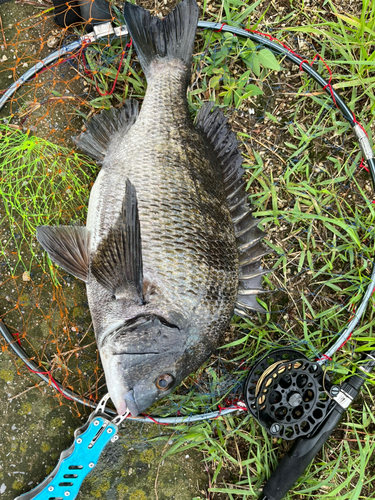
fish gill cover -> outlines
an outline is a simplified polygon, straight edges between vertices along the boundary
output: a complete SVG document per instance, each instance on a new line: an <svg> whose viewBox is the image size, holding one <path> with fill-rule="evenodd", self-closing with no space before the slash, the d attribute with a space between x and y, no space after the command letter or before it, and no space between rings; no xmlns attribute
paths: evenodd
<svg viewBox="0 0 375 500"><path fill-rule="evenodd" d="M215 409L239 398L241 383L251 362L272 347L289 344L310 356L319 355L351 318L368 282L373 254L373 195L368 174L361 166L360 154L349 125L343 120L332 102L306 74L266 49L227 33L197 31L188 96L189 109L194 118L206 100L212 100L221 106L238 138L244 161L246 188L260 226L267 234L265 244L273 251L263 259L263 267L274 271L262 279L265 292L258 301L268 312L264 314L252 313L247 320L234 315L223 341L223 347L211 356L209 361L185 380L178 390L149 410L159 415L191 414ZM95 401L106 391L83 284L50 262L36 240L36 226L48 224L83 225L86 220L88 198L99 168L80 152L71 139L96 112L120 106L126 98L144 99L146 82L134 50L128 37L112 39L108 37L65 56L23 85L11 99L2 113L0 152L0 246L0 317L40 368L62 384ZM60 29L54 23L51 4L25 5L16 19L9 4L1 10L2 28L0 35L1 59L0 79L3 90L34 64L59 47L76 39L82 27ZM326 45L324 35L304 32L300 26L295 36L288 35L288 44L311 61L323 47L339 87L345 91L345 70L334 65L341 49ZM223 8L208 1L205 19L221 15L234 25L263 30L259 4L227 1ZM330 366L343 376L349 372L343 356L365 347L372 337L373 302L355 334L335 356ZM82 407L37 383L37 379L14 357L15 370L39 391L56 399L56 404L70 405L80 415ZM272 31L275 38L286 35L282 20L289 12L287 6ZM356 107L365 109L373 103L372 96L365 94ZM113 4L115 24L123 24L121 11ZM323 73L327 70L322 61L316 58L314 65ZM159 18L170 10L170 5L158 8ZM8 346L1 340L2 349L10 352Z"/></svg>

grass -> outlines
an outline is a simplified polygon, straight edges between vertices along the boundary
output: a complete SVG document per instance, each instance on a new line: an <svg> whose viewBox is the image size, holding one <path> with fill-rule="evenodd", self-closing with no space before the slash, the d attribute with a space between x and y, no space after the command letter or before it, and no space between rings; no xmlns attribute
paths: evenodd
<svg viewBox="0 0 375 500"><path fill-rule="evenodd" d="M332 1L328 1L327 5L332 14L332 21L327 21L324 17L324 11L316 11L316 20L313 24L307 14L306 18L307 24L302 27L290 27L287 31L309 33L313 39L319 38L329 49L331 55L326 60L328 64L333 64L343 68L346 74L336 76L335 89L352 89L352 94L349 103L353 106L355 102L363 98L368 100L369 114L369 120L372 124L375 104L374 87L374 77L372 73L374 54L371 48L371 41L374 36L375 5L370 0L363 0L361 10L355 13L339 11Z"/></svg>
<svg viewBox="0 0 375 500"><path fill-rule="evenodd" d="M224 108L241 143L249 196L267 234L267 243L273 252L263 263L275 271L263 280L267 294L261 295L261 302L268 311L266 315L253 315L247 320L234 317L224 348L185 383L179 392L160 404L154 412L174 414L181 409L190 414L208 410L237 397L248 367L261 355L273 348L285 345L293 346L311 358L322 353L352 317L367 285L374 254L373 234L375 214L374 195L369 176L364 169L359 169L360 155L353 133L324 91L296 67L261 47L230 34L198 32L188 103L194 116L205 100L211 99ZM339 90L372 139L374 109L373 36L375 21L375 6L368 0L354 6L326 1L317 6L301 1L245 2L241 0L205 0L201 6L206 20L214 20L270 33L311 61L318 52L332 69L334 88ZM64 180L57 169L53 171L55 192L46 173L51 167L68 172L67 157L74 165L85 160L68 149L63 151L61 164L50 160L59 150L30 136L24 137L6 127L2 131L13 143L3 146L4 172L0 183L3 205L8 212L2 221L11 221L8 243L1 243L3 252L17 241L15 227L31 236L47 214L51 223L62 217L67 221L74 217L83 219L89 186L94 177L90 165L82 163L78 176L73 169ZM262 485L286 450L285 443L268 435L254 420L240 415L173 429L173 443L163 457L195 447L201 451L209 471L209 487L200 494L205 500L258 498ZM288 500L331 498L342 500L371 499L375 488L374 433L375 426L373 384L369 383L347 413L327 444L287 496ZM111 46L97 45L86 50L85 99L70 108L85 118L101 108L118 105L128 96L143 97L145 90L145 80L131 48L126 50L114 93L100 97L95 87L102 93L111 92L124 45L117 42ZM352 373L356 365L356 354L374 347L374 308L372 298L365 316L348 342L327 365L331 378L340 382ZM42 154L44 169L37 168L38 177L33 178L33 169ZM328 75L324 63L318 59L313 65L323 74ZM69 342L64 338L59 350L62 359ZM79 197L65 196L70 185ZM157 6L163 16L170 8ZM16 258L20 264L25 258L18 252ZM155 3L138 2L154 9Z"/></svg>

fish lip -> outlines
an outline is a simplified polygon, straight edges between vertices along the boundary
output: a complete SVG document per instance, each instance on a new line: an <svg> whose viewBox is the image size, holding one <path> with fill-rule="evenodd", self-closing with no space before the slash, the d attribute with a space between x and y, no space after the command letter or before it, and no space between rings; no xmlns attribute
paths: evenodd
<svg viewBox="0 0 375 500"><path fill-rule="evenodd" d="M119 416L120 415L125 415L126 412L128 408L127 407L126 403L124 399L123 398L120 402L120 403L117 407L116 405L116 410Z"/></svg>
<svg viewBox="0 0 375 500"><path fill-rule="evenodd" d="M124 394L123 397L124 402L127 408L131 413L133 417L134 417L138 416L141 412L135 400L135 396L132 388L131 390Z"/></svg>
<svg viewBox="0 0 375 500"><path fill-rule="evenodd" d="M164 317L158 314L145 311L131 318L129 318L121 322L117 323L111 328L106 331L101 335L101 339L99 349L101 349L115 337L122 329L126 329L132 326L138 319L147 318L155 318L159 320L163 324L171 328L176 329L180 331L180 327L167 321Z"/></svg>

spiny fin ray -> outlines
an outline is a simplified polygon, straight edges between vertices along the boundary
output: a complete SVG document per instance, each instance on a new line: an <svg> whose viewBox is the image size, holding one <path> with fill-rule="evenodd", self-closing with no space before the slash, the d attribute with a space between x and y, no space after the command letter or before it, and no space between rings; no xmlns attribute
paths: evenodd
<svg viewBox="0 0 375 500"><path fill-rule="evenodd" d="M203 106L198 114L195 127L204 134L216 154L221 170L223 182L229 208L234 225L240 264L240 280L242 275L252 276L239 284L243 290L239 290L236 305L236 310L241 311L246 315L245 309L250 309L265 312L264 308L256 302L256 294L262 292L261 280L263 272L261 265L261 258L269 252L261 242L265 234L257 227L259 222L253 217L246 196L244 199L245 185L243 178L242 158L238 148L236 136L230 127L220 108L214 108L214 103L210 102Z"/></svg>
<svg viewBox="0 0 375 500"><path fill-rule="evenodd" d="M107 235L101 242L92 260L91 267L91 271L93 275L100 284L114 295L116 299L123 299L141 304L143 303L143 272L140 225L136 192L135 188L127 178L126 184L125 195L121 212L117 221L114 226L110 229Z"/></svg>
<svg viewBox="0 0 375 500"><path fill-rule="evenodd" d="M73 139L79 148L88 155L99 162L103 162L105 156L111 141L115 136L124 135L128 132L138 116L138 102L133 99L126 100L121 108L112 108L108 110L103 110L86 123L86 131Z"/></svg>

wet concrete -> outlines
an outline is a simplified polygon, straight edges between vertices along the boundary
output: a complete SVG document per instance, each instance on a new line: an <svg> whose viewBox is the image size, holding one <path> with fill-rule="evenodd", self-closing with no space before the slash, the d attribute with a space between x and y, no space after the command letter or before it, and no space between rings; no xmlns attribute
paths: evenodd
<svg viewBox="0 0 375 500"><path fill-rule="evenodd" d="M0 393L1 397L0 416L0 497L5 500L11 500L39 484L54 468L62 451L70 447L73 441L73 432L86 421L89 411L62 398L53 388L40 380L38 376L29 372L0 338ZM162 459L172 442L174 430L152 424L142 424L127 422L121 430L119 440L107 446L96 467L85 480L78 496L80 500L99 498L126 500L171 499L189 500L199 496L199 490L207 487L207 478L202 462L203 456L189 449L188 453ZM46 280L40 294L38 286L45 278L40 268L31 269L31 282L11 278L17 272L9 263L17 260L17 252L22 254L25 261L31 260L27 250L29 242L23 242L22 251L16 249L18 244L15 240L13 245L7 245L7 254L0 255L0 316L12 331L27 332L26 340L22 340L25 349L31 352L43 349L47 361L53 359L54 332L67 336L64 321L75 325L70 330L69 348L77 344L83 332L89 331L84 343L94 342L83 284L70 277L63 277L59 291L60 302L67 310L67 321L62 318L51 281ZM43 10L27 4L16 4L12 2L0 5L0 14L4 29L5 42L0 32L0 89L5 89L39 57L43 57L51 51L46 45L39 51L40 36L49 37L55 27L48 18L41 23L30 17ZM65 103L55 105L49 119L39 120L45 111L40 107L35 112L25 114L30 118L15 120L24 128L31 128L35 135L46 138L66 139L68 135L65 131L67 115ZM19 108L29 111L32 104L43 100L43 84L35 94L20 91L15 101L0 113L0 119ZM81 367L84 376L90 378L95 352L95 344L89 356L83 357ZM83 84L71 69L71 73L65 77L72 81L69 91L81 92ZM9 238L14 228L6 228L5 208L0 206L0 213L2 221L1 238ZM60 380L69 370L69 366L53 374ZM30 31L22 31L22 41L18 36L19 30L28 27ZM76 122L78 131L82 121L79 117ZM74 122L69 114L69 127ZM35 239L30 235L30 241L35 246ZM47 71L43 78L48 85ZM58 131L54 137L50 130ZM17 25L24 18L30 19ZM19 265L17 271L23 270Z"/></svg>
<svg viewBox="0 0 375 500"><path fill-rule="evenodd" d="M87 98L87 85L69 62L62 64L51 64L46 71L40 71L35 79L30 80L19 87L0 112L0 117L13 116L12 123L20 126L25 131L29 130L37 136L47 138L55 143L65 146L72 146L71 136L78 135L84 120L74 111L81 106L84 111L83 103ZM35 6L25 3L17 3L13 0L0 6L0 14L3 28L0 32L0 90L5 90L37 63L64 45L77 40L79 35L72 30L66 32L54 24L52 12L42 0L35 0Z"/></svg>
<svg viewBox="0 0 375 500"><path fill-rule="evenodd" d="M60 405L59 398L53 396L53 389L40 382L36 376L31 375L27 378L18 375L14 357L5 351L0 354L0 391L2 398L0 428L1 443L0 452L0 491L2 500L10 500L36 486L54 469L61 452L73 443L73 431L85 422L86 417L77 418L72 412L68 403ZM87 476L77 498L81 500L100 498L125 500L170 499L190 500L195 497L199 497L199 489L206 487L206 478L201 461L202 457L190 449L187 454L181 454L163 459L163 455L174 441L170 438L173 431L153 424L143 424L128 422L121 429L119 441L109 444L103 453L96 468ZM155 492L155 482L157 476L157 483L157 498ZM157 443L149 441L156 438Z"/></svg>

